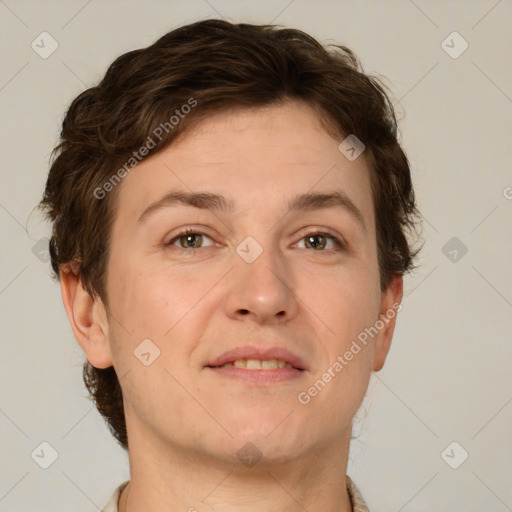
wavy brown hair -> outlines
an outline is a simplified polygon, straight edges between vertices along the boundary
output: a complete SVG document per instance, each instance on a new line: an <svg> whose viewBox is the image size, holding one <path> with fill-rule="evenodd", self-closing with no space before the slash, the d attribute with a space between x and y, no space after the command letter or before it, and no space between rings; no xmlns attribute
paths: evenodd
<svg viewBox="0 0 512 512"><path fill-rule="evenodd" d="M347 47L334 45L326 47L302 31L270 25L233 24L219 20L206 20L172 30L150 46L123 54L111 64L100 83L82 92L71 104L64 119L59 143L54 150L43 199L40 204L54 226L49 246L53 271L74 269L91 297L100 297L108 309L108 292L105 288L111 226L115 213L119 186L100 196L98 192L147 140L166 121L168 128L148 154L155 154L205 117L227 109L261 107L297 98L314 108L327 130L340 140L352 133L365 144L365 154L370 170L375 213L381 290L385 290L394 276L410 271L419 248L414 250L407 234L414 230L419 219L407 158L398 141L395 113L381 79L365 74L356 56ZM128 449L122 390L114 368L100 369L85 361L83 368L84 381L93 401L120 445ZM192 99L197 103L174 127L169 128L169 118Z"/></svg>

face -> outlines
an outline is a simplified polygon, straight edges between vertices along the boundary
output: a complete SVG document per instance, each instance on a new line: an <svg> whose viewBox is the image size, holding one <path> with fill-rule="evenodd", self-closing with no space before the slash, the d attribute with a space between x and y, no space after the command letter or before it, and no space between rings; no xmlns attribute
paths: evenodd
<svg viewBox="0 0 512 512"><path fill-rule="evenodd" d="M250 441L264 457L283 460L333 445L337 439L349 436L351 420L364 396L372 369L380 369L387 353L394 320L387 321L384 328L354 349L354 342L401 298L397 286L380 291L375 226L369 172L363 155L351 162L337 148L341 141L326 133L313 109L299 102L289 102L263 109L228 112L212 116L167 149L142 162L121 182L113 227L107 277L107 290L110 312L107 325L109 350L123 389L129 438L141 435L175 449L183 449L232 462L241 448Z"/></svg>

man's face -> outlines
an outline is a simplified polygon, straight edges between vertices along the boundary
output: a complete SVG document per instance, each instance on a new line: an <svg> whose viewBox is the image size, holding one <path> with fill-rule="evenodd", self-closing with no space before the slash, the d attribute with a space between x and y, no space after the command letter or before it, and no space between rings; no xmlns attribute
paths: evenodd
<svg viewBox="0 0 512 512"><path fill-rule="evenodd" d="M363 330L373 325L394 300L380 291L374 214L368 169L363 156L351 162L338 149L339 142L324 131L314 111L298 101L268 108L224 113L212 116L161 153L142 162L121 182L112 234L107 280L110 313L107 333L114 363L123 391L129 439L150 438L167 447L192 450L231 462L248 441L267 457L279 460L325 447L350 434L350 423L365 393L372 368L381 366L388 348L379 333L337 371L332 366ZM202 206L161 199L176 192L189 195L206 194L225 197L226 204L211 200ZM331 367L331 379L325 377L315 393L306 393ZM341 200L302 197L313 194L338 194Z"/></svg>

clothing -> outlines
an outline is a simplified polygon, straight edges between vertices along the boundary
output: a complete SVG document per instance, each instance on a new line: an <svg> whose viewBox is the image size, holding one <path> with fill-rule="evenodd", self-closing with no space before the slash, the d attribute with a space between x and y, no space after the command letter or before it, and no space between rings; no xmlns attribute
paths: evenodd
<svg viewBox="0 0 512 512"><path fill-rule="evenodd" d="M352 512L370 512L361 494L356 486L347 474L346 479L348 493L352 504Z"/></svg>
<svg viewBox="0 0 512 512"><path fill-rule="evenodd" d="M347 474L346 479L347 490L352 504L352 512L369 512L368 508L361 495L358 489ZM101 512L118 512L118 501L122 492L128 483L130 481L126 481L118 487L103 510Z"/></svg>
<svg viewBox="0 0 512 512"><path fill-rule="evenodd" d="M118 503L122 492L129 482L130 481L125 481L127 482L122 483L115 491L106 505L102 511L103 512L118 512Z"/></svg>

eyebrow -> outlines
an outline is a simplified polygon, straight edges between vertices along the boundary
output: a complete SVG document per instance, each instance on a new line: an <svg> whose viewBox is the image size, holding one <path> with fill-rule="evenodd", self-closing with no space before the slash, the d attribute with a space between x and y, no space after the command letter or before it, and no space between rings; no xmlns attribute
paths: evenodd
<svg viewBox="0 0 512 512"><path fill-rule="evenodd" d="M152 213L162 208L174 206L178 204L195 207L201 209L220 211L229 213L234 211L235 207L233 201L221 195L212 193L202 192L183 192L175 191L167 194L160 199L152 203L143 211L138 220L139 222L143 221ZM291 199L288 203L288 212L297 211L303 212L338 207L342 208L347 212L360 224L364 231L367 231L366 223L360 209L354 203L343 191L335 191L331 193L307 193L299 195Z"/></svg>
<svg viewBox="0 0 512 512"><path fill-rule="evenodd" d="M215 210L219 211L232 212L234 209L234 203L221 195L210 193L178 192L170 192L155 202L150 204L142 213L137 221L141 222L152 213L161 208L174 206L178 204L195 207L201 209Z"/></svg>
<svg viewBox="0 0 512 512"><path fill-rule="evenodd" d="M366 224L362 212L346 194L342 191L335 191L331 193L308 193L296 196L288 203L289 211L309 211L336 207L340 207L350 214L361 226L365 232L367 231Z"/></svg>

